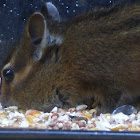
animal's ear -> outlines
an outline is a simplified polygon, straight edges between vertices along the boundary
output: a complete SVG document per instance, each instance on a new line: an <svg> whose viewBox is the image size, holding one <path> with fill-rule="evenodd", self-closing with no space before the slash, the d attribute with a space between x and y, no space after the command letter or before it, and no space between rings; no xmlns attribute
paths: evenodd
<svg viewBox="0 0 140 140"><path fill-rule="evenodd" d="M31 39L34 44L35 45L40 44L42 41L46 36L46 23L42 14L37 12L38 13L34 13L33 16L32 14L28 21L26 25L26 32L27 36Z"/></svg>
<svg viewBox="0 0 140 140"><path fill-rule="evenodd" d="M44 4L41 9L41 13L44 15L47 20L51 20L55 21L60 22L60 17L59 13L57 9L51 2L48 2Z"/></svg>
<svg viewBox="0 0 140 140"><path fill-rule="evenodd" d="M62 41L61 37L51 33L48 28L47 25L46 21L45 21L44 17L41 13L37 12L32 15L31 16L28 21L26 25L26 36L28 36L32 42L33 46L33 54L35 61L37 58L37 60L41 59L43 52L44 48L49 47L51 47L55 45L59 45L63 42Z"/></svg>
<svg viewBox="0 0 140 140"><path fill-rule="evenodd" d="M41 59L43 52L43 48L45 48L47 44L46 38L47 38L48 35L49 37L49 32L47 33L46 25L46 21L44 19L43 15L41 13L37 12L33 14L32 14L28 21L26 25L26 36L31 40L32 44L33 55L33 59L37 60Z"/></svg>

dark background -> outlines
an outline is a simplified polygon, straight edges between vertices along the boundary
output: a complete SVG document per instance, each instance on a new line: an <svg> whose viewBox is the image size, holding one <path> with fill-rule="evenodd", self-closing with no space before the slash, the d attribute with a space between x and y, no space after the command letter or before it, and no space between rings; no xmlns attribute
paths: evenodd
<svg viewBox="0 0 140 140"><path fill-rule="evenodd" d="M107 7L112 5L115 3L123 3L128 2L133 0L0 0L0 68L1 70L3 60L4 60L6 56L8 51L13 45L21 36L24 30L24 28L26 21L31 14L36 11L39 11L41 7L44 3L48 1L51 2L57 7L62 19L69 19L74 17L79 14L84 13L96 7Z"/></svg>

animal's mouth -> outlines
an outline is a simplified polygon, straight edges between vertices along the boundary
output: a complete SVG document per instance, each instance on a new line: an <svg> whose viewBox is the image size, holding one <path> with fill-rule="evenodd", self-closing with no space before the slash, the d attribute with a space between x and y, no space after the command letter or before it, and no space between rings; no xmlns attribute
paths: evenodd
<svg viewBox="0 0 140 140"><path fill-rule="evenodd" d="M16 104L12 104L14 103L10 101L12 100L2 100L0 97L0 103L3 108L6 108L10 106L16 106Z"/></svg>

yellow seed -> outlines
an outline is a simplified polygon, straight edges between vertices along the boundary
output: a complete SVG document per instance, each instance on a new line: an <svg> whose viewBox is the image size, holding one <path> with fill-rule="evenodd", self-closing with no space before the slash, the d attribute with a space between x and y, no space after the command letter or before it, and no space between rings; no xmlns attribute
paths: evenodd
<svg viewBox="0 0 140 140"><path fill-rule="evenodd" d="M117 131L125 129L125 128L121 126L118 126L113 128L109 129L112 131Z"/></svg>
<svg viewBox="0 0 140 140"><path fill-rule="evenodd" d="M88 119L89 120L93 119L92 118L92 114L82 114L82 117L84 117Z"/></svg>
<svg viewBox="0 0 140 140"><path fill-rule="evenodd" d="M93 130L94 131L99 130L97 128L93 127L88 130Z"/></svg>
<svg viewBox="0 0 140 140"><path fill-rule="evenodd" d="M112 115L108 113L103 115L106 117L106 116L110 116Z"/></svg>
<svg viewBox="0 0 140 140"><path fill-rule="evenodd" d="M6 117L8 114L4 112L2 113L0 113L0 116Z"/></svg>
<svg viewBox="0 0 140 140"><path fill-rule="evenodd" d="M36 117L29 115L27 117L26 115L26 120L27 120L29 124L33 124L34 122L34 118Z"/></svg>
<svg viewBox="0 0 140 140"><path fill-rule="evenodd" d="M25 114L27 112L25 110L21 109L19 109L19 111L20 113Z"/></svg>
<svg viewBox="0 0 140 140"><path fill-rule="evenodd" d="M128 130L130 131L140 131L140 127L138 128L132 128Z"/></svg>
<svg viewBox="0 0 140 140"><path fill-rule="evenodd" d="M40 114L41 114L41 112L36 110L27 110L25 114L25 115L29 116L27 115L36 116Z"/></svg>
<svg viewBox="0 0 140 140"><path fill-rule="evenodd" d="M94 111L96 114L97 110L96 109L93 109L89 110L89 112L91 115Z"/></svg>

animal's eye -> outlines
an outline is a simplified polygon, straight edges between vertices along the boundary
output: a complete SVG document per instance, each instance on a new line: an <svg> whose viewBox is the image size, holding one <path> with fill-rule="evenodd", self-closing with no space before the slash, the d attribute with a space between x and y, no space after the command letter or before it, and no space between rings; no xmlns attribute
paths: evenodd
<svg viewBox="0 0 140 140"><path fill-rule="evenodd" d="M6 69L3 71L3 75L7 83L10 83L14 78L15 73L13 69Z"/></svg>

